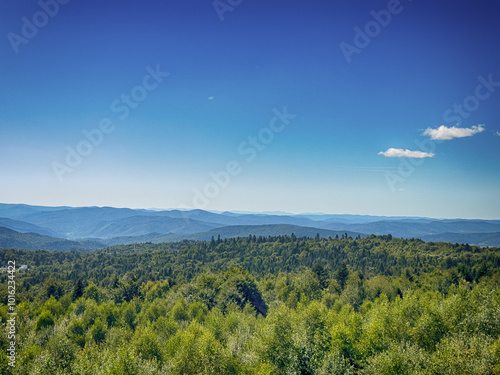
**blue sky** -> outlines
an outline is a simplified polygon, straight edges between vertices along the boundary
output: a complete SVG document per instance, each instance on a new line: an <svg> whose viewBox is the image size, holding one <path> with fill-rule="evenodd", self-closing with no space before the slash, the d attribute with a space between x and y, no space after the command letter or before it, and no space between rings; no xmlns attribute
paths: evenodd
<svg viewBox="0 0 500 375"><path fill-rule="evenodd" d="M500 95L500 27L497 20L499 5L494 1L326 1L175 0L169 1L11 1L0 3L0 84L0 202L48 205L184 208L263 211L312 212L500 219L500 125L499 121Z"/></svg>

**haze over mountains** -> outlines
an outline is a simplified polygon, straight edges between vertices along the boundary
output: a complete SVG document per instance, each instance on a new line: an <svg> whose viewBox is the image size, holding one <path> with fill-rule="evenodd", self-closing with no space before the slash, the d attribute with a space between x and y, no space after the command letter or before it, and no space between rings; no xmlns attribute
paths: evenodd
<svg viewBox="0 0 500 375"><path fill-rule="evenodd" d="M218 213L200 210L183 211L179 210L150 210L106 207L49 207L18 204L0 204L0 227L7 228L0 231L0 248L14 248L58 250L77 249L90 250L113 244L178 241L184 239L208 240L219 235L223 238L253 235L259 236L290 235L314 237L318 233L323 237L341 235L345 233L353 237L357 236L391 234L396 237L411 238L420 238L426 241L440 241L466 243L484 246L500 246L500 220L437 219L414 217L393 217L350 215L316 214L273 214L224 212Z"/></svg>

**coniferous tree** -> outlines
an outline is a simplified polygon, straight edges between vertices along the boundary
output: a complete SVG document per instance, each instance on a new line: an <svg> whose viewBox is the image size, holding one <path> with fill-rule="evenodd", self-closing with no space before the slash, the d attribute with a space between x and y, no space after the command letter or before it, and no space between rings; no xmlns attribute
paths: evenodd
<svg viewBox="0 0 500 375"><path fill-rule="evenodd" d="M84 289L85 287L81 279L79 278L73 290L72 299L74 301L83 296Z"/></svg>
<svg viewBox="0 0 500 375"><path fill-rule="evenodd" d="M328 281L327 283L328 277L328 273L325 268L322 262L318 262L313 266L312 270L316 275L320 283L321 288L323 289L327 287L328 285Z"/></svg>
<svg viewBox="0 0 500 375"><path fill-rule="evenodd" d="M349 272L345 263L342 263L340 267L337 270L335 274L335 278L338 282L341 287L341 289L344 289L347 280L349 275Z"/></svg>

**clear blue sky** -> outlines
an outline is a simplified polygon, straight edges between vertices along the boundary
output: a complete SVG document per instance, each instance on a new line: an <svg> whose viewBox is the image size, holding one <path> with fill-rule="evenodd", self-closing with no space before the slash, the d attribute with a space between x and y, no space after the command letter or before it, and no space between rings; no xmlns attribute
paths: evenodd
<svg viewBox="0 0 500 375"><path fill-rule="evenodd" d="M239 0L213 2L204 0L135 1L59 0L63 3L7 0L0 3L0 202L51 205L179 208L188 207L222 210L312 212L500 219L500 83L500 25L498 21L500 6L497 1L421 0L382 1L320 0L303 1ZM275 116L286 109L285 124ZM93 146L82 131L94 134ZM372 36L359 36L358 29Z"/></svg>

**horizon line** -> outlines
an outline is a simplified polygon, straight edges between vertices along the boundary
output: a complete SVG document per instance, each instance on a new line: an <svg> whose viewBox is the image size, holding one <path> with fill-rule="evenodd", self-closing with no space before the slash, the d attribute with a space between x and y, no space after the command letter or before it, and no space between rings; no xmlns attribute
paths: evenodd
<svg viewBox="0 0 500 375"><path fill-rule="evenodd" d="M21 203L10 203L0 202L0 205L21 205L33 207L58 208L64 209L91 208L103 208L124 209L150 211L160 212L177 211L199 211L208 212L220 215L226 213L231 213L239 215L246 215L287 216L354 216L369 217L392 218L426 219L435 220L469 220L492 221L498 221L500 218L495 219L473 218L457 217L453 218L447 217L435 217L411 215L391 215L369 214L339 213L308 212L294 213L279 210L273 211L251 211L234 209L236 210L214 210L191 208L159 208L149 207L151 208L137 207L133 208L124 206L120 207L105 205L101 206L97 205L80 206L58 205L48 205Z"/></svg>

